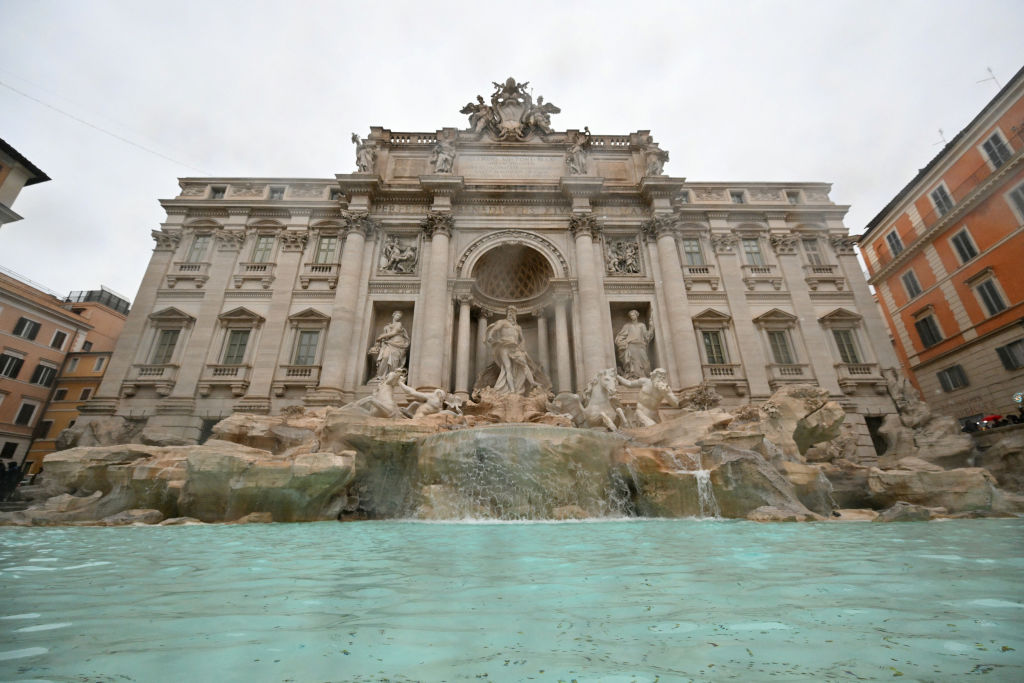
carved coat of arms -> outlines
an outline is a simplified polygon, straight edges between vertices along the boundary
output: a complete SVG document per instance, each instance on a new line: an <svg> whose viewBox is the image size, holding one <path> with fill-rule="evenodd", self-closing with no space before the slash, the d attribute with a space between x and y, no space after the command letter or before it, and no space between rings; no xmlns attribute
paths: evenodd
<svg viewBox="0 0 1024 683"><path fill-rule="evenodd" d="M526 88L530 82L519 84L511 76L503 83L493 83L495 89L490 98L489 104L478 94L476 102L470 102L460 112L469 115L470 129L477 133L487 130L500 140L514 139L522 141L534 133L551 133L550 118L551 114L560 113L560 109L553 104L544 102L543 96L538 97L536 103Z"/></svg>

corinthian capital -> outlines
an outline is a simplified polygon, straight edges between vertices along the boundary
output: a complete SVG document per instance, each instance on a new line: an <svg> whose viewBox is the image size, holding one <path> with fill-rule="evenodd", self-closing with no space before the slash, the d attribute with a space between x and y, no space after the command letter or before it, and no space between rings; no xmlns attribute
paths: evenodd
<svg viewBox="0 0 1024 683"><path fill-rule="evenodd" d="M371 234L375 228L376 224L366 211L342 211L346 226L348 232L355 231L365 236Z"/></svg>
<svg viewBox="0 0 1024 683"><path fill-rule="evenodd" d="M454 221L450 213L431 211L422 222L421 225L427 239L432 239L435 234L443 234L450 237L453 229Z"/></svg>
<svg viewBox="0 0 1024 683"><path fill-rule="evenodd" d="M151 235L156 242L155 250L175 250L181 239L181 231L152 230Z"/></svg>
<svg viewBox="0 0 1024 683"><path fill-rule="evenodd" d="M585 231L595 238L600 234L601 228L597 220L592 214L575 213L570 216L569 225L570 233L575 237Z"/></svg>
<svg viewBox="0 0 1024 683"><path fill-rule="evenodd" d="M642 224L641 229L644 235L657 239L664 235L674 235L676 230L677 220L674 216L665 216L657 215L647 220Z"/></svg>

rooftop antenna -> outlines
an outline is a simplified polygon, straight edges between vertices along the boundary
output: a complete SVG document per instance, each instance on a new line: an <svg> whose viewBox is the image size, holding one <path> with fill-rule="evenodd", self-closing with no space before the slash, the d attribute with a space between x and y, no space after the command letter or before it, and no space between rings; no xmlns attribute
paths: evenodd
<svg viewBox="0 0 1024 683"><path fill-rule="evenodd" d="M989 78L987 78L977 81L978 84L983 83L989 81L994 81L999 88L1002 88L1001 84L990 67L986 67L986 69L989 74Z"/></svg>
<svg viewBox="0 0 1024 683"><path fill-rule="evenodd" d="M944 136L944 131L940 128L938 131L940 138L941 142L932 143L934 147L940 144L945 145L947 144L947 141Z"/></svg>

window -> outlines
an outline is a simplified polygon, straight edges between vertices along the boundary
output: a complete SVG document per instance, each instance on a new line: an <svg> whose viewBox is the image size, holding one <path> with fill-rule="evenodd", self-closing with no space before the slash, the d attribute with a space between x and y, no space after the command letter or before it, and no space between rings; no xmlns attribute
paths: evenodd
<svg viewBox="0 0 1024 683"><path fill-rule="evenodd" d="M820 266L825 264L820 249L819 241L814 238L804 238L802 243L807 260L810 265Z"/></svg>
<svg viewBox="0 0 1024 683"><path fill-rule="evenodd" d="M320 334L320 330L301 330L298 334L293 363L295 365L314 365L316 362L317 350Z"/></svg>
<svg viewBox="0 0 1024 683"><path fill-rule="evenodd" d="M31 340L35 339L41 327L40 323L28 319L24 317L20 317L17 322L12 333L16 336Z"/></svg>
<svg viewBox="0 0 1024 683"><path fill-rule="evenodd" d="M1004 367L1008 370L1015 370L1024 367L1024 339L1019 339L1005 346L996 348L996 351Z"/></svg>
<svg viewBox="0 0 1024 683"><path fill-rule="evenodd" d="M702 334L706 357L708 364L726 364L728 361L722 341L721 331L703 331Z"/></svg>
<svg viewBox="0 0 1024 683"><path fill-rule="evenodd" d="M683 238L682 243L686 264L690 266L703 266L705 263L700 245L699 239L695 238Z"/></svg>
<svg viewBox="0 0 1024 683"><path fill-rule="evenodd" d="M229 331L222 362L226 365L236 365L244 363L246 349L250 334L250 330L246 329L234 329Z"/></svg>
<svg viewBox="0 0 1024 683"><path fill-rule="evenodd" d="M65 388L56 389L53 400L56 401L62 401L66 400L68 390Z"/></svg>
<svg viewBox="0 0 1024 683"><path fill-rule="evenodd" d="M67 370L69 373L73 373L77 371L78 366L79 362L79 358L74 356L69 362Z"/></svg>
<svg viewBox="0 0 1024 683"><path fill-rule="evenodd" d="M48 387L52 385L57 372L57 368L48 364L40 363L36 367L30 379L30 383Z"/></svg>
<svg viewBox="0 0 1024 683"><path fill-rule="evenodd" d="M170 362L181 330L179 329L161 329L159 331L151 362L154 364L165 364Z"/></svg>
<svg viewBox="0 0 1024 683"><path fill-rule="evenodd" d="M86 352L91 351L93 344L91 341L87 341L83 343L83 345L82 350Z"/></svg>
<svg viewBox="0 0 1024 683"><path fill-rule="evenodd" d="M800 195L799 191L787 191L786 196L789 204L795 205L800 203Z"/></svg>
<svg viewBox="0 0 1024 683"><path fill-rule="evenodd" d="M338 189L331 189L329 195L329 200L341 200L341 191Z"/></svg>
<svg viewBox="0 0 1024 683"><path fill-rule="evenodd" d="M942 335L933 316L928 315L914 322L914 324L924 348L928 348L942 341Z"/></svg>
<svg viewBox="0 0 1024 683"><path fill-rule="evenodd" d="M36 404L28 402L23 402L20 407L15 418L14 422L16 425L27 426L31 425L37 406Z"/></svg>
<svg viewBox="0 0 1024 683"><path fill-rule="evenodd" d="M765 262L760 247L759 239L755 238L743 238L742 241L743 250L746 258L747 264L754 266L764 266Z"/></svg>
<svg viewBox="0 0 1024 683"><path fill-rule="evenodd" d="M967 377L961 365L955 365L937 373L940 384L944 392L950 392L968 385Z"/></svg>
<svg viewBox="0 0 1024 683"><path fill-rule="evenodd" d="M62 349L67 338L67 334L65 332L57 330L54 334L50 344L50 347L58 350Z"/></svg>
<svg viewBox="0 0 1024 683"><path fill-rule="evenodd" d="M274 200L284 200L285 187L271 187L269 191L269 199Z"/></svg>
<svg viewBox="0 0 1024 683"><path fill-rule="evenodd" d="M211 189L210 199L222 199L225 197L226 187L224 186L212 186Z"/></svg>
<svg viewBox="0 0 1024 683"><path fill-rule="evenodd" d="M83 388L78 399L82 401L88 400L91 396L92 392L92 388Z"/></svg>
<svg viewBox="0 0 1024 683"><path fill-rule="evenodd" d="M977 256L978 252L968 231L965 227L955 234L950 240L959 257L961 263L965 263Z"/></svg>
<svg viewBox="0 0 1024 683"><path fill-rule="evenodd" d="M794 358L789 338L788 332L784 330L767 331L774 362L778 364L794 364Z"/></svg>
<svg viewBox="0 0 1024 683"><path fill-rule="evenodd" d="M0 458L7 459L13 459L15 456L17 450L18 444L17 442L4 442L2 449L0 452Z"/></svg>
<svg viewBox="0 0 1024 683"><path fill-rule="evenodd" d="M1024 222L1024 184L1021 184L1012 190L1009 194L1009 198L1011 203L1015 209L1021 221Z"/></svg>
<svg viewBox="0 0 1024 683"><path fill-rule="evenodd" d="M1004 300L993 278L988 278L976 286L974 290L981 301L989 316L994 315L1006 309L1007 305Z"/></svg>
<svg viewBox="0 0 1024 683"><path fill-rule="evenodd" d="M24 362L24 357L11 351L5 351L0 354L0 376L16 379Z"/></svg>
<svg viewBox="0 0 1024 683"><path fill-rule="evenodd" d="M33 438L38 439L47 439L53 426L53 420L41 420L39 423L33 435Z"/></svg>
<svg viewBox="0 0 1024 683"><path fill-rule="evenodd" d="M187 262L192 263L201 262L205 256L209 245L210 239L210 235L196 235L193 241L187 256Z"/></svg>
<svg viewBox="0 0 1024 683"><path fill-rule="evenodd" d="M858 364L862 362L860 354L854 336L853 330L849 329L833 329L832 331L842 362L846 364Z"/></svg>
<svg viewBox="0 0 1024 683"><path fill-rule="evenodd" d="M335 235L324 235L319 238L317 245L317 249L314 258L314 262L318 264L323 264L336 262L338 245L339 238Z"/></svg>
<svg viewBox="0 0 1024 683"><path fill-rule="evenodd" d="M913 270L909 270L901 276L902 283L909 299L913 299L920 295L923 291Z"/></svg>
<svg viewBox="0 0 1024 683"><path fill-rule="evenodd" d="M105 364L106 357L98 357L95 361L93 369L94 372L98 372L102 371Z"/></svg>
<svg viewBox="0 0 1024 683"><path fill-rule="evenodd" d="M999 132L996 132L984 142L982 146L986 154L994 167L999 168L1009 160L1012 155L1011 151L1002 137Z"/></svg>
<svg viewBox="0 0 1024 683"><path fill-rule="evenodd" d="M932 191L930 195L938 215L942 216L948 213L953 207L953 201L945 187L941 185Z"/></svg>
<svg viewBox="0 0 1024 683"><path fill-rule="evenodd" d="M743 191L730 191L730 201L735 204L744 204L745 200Z"/></svg>
<svg viewBox="0 0 1024 683"><path fill-rule="evenodd" d="M256 263L264 263L270 261L274 241L274 237L270 235L259 235L256 239L252 253L251 262Z"/></svg>
<svg viewBox="0 0 1024 683"><path fill-rule="evenodd" d="M886 240L894 257L903 251L904 247L902 242L897 232L893 231L886 235Z"/></svg>

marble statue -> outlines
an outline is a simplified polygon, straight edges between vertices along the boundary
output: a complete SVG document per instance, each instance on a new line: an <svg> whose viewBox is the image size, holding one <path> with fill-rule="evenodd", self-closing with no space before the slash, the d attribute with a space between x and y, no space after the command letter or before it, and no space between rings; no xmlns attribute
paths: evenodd
<svg viewBox="0 0 1024 683"><path fill-rule="evenodd" d="M663 166L669 159L669 153L657 147L656 145L650 144L644 149L646 162L645 176L658 176L663 175Z"/></svg>
<svg viewBox="0 0 1024 683"><path fill-rule="evenodd" d="M414 272L417 261L417 246L413 244L403 244L398 237L391 235L386 238L381 250L381 255L379 265L380 272L399 274L409 274Z"/></svg>
<svg viewBox="0 0 1024 683"><path fill-rule="evenodd" d="M635 412L637 420L642 426L650 426L660 422L659 407L664 400L675 408L679 408L679 401L672 391L667 382L667 372L662 368L656 368L650 373L650 377L642 377L638 379L629 379L619 376L618 381L625 386L640 389Z"/></svg>
<svg viewBox="0 0 1024 683"><path fill-rule="evenodd" d="M391 418L403 417L403 413L395 401L394 396L394 390L403 383L406 374L404 370L388 372L376 386L373 394L357 400L342 407L344 411L365 414L372 417Z"/></svg>
<svg viewBox="0 0 1024 683"><path fill-rule="evenodd" d="M456 151L454 142L452 138L448 136L438 135L437 141L433 148L431 155L430 160L434 167L434 172L438 174L451 174L453 171L453 167Z"/></svg>
<svg viewBox="0 0 1024 683"><path fill-rule="evenodd" d="M570 135L570 145L566 154L565 162L568 169L569 175L585 175L587 171L587 153L592 137L588 127L585 127L583 132L576 131Z"/></svg>
<svg viewBox="0 0 1024 683"><path fill-rule="evenodd" d="M362 141L356 133L353 133L351 138L356 147L356 161L358 173L372 173L375 164L377 152L375 146L371 145L368 140Z"/></svg>
<svg viewBox="0 0 1024 683"><path fill-rule="evenodd" d="M563 392L557 395L549 408L551 412L570 415L576 427L604 427L611 431L616 431L618 427L629 425L625 415L615 396L617 388L617 376L613 367L599 372L592 378L581 396L568 392Z"/></svg>
<svg viewBox="0 0 1024 683"><path fill-rule="evenodd" d="M639 321L639 311L633 309L628 312L629 320L620 329L615 338L615 345L618 352L620 366L623 374L630 379L635 379L649 376L651 367L648 351L648 346L654 335L654 329L649 320L647 325Z"/></svg>
<svg viewBox="0 0 1024 683"><path fill-rule="evenodd" d="M507 317L491 324L486 331L486 343L490 350L500 373L492 386L499 392L526 395L534 386L542 386L534 377L528 355L525 349L525 344L521 328L517 323L515 307L510 306L507 310Z"/></svg>
<svg viewBox="0 0 1024 683"><path fill-rule="evenodd" d="M550 115L560 113L560 108L550 103L545 103L543 96L539 96L536 104L531 105L524 115L523 122L527 125L537 128L546 133L551 133L550 119Z"/></svg>
<svg viewBox="0 0 1024 683"><path fill-rule="evenodd" d="M607 248L607 268L610 274L637 274L641 272L639 247L635 240L620 240L608 243Z"/></svg>
<svg viewBox="0 0 1024 683"><path fill-rule="evenodd" d="M392 315L392 322L385 326L382 333L375 339L375 343L369 353L376 355L377 372L376 378L382 381L392 372L403 371L410 342L409 335L401 323L402 311L395 311Z"/></svg>
<svg viewBox="0 0 1024 683"><path fill-rule="evenodd" d="M445 413L454 415L459 414L448 409L448 393L443 389L436 389L428 393L419 392L401 381L399 385L407 394L418 400L409 405L406 409L406 415L411 413L411 417L418 418Z"/></svg>
<svg viewBox="0 0 1024 683"><path fill-rule="evenodd" d="M474 133L479 133L486 129L495 117L493 108L486 104L482 96L477 95L477 103L469 102L460 112L460 113L469 115L470 128Z"/></svg>

